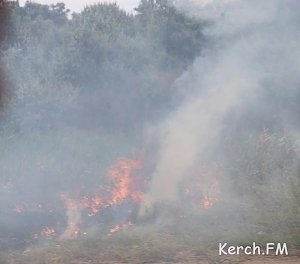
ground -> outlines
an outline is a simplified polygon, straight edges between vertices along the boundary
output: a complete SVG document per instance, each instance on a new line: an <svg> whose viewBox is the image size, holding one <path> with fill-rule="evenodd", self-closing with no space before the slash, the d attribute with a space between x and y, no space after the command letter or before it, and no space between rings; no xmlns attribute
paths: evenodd
<svg viewBox="0 0 300 264"><path fill-rule="evenodd" d="M198 264L235 264L239 263L246 264L300 264L300 250L292 250L290 256L278 257L279 256L250 257L245 256L235 257L216 257L211 253L207 255L195 255L191 252L181 252L172 257L164 256L166 257L161 257L143 258L142 254L139 256L123 256L113 255L109 256L107 255L89 256L91 257L83 256L75 256L67 262L62 259L65 257L57 255L55 256L46 255L41 258L40 257L36 258L28 253L24 253L15 257L12 255L5 260L2 264L25 264L29 263L48 264L55 264L59 263L70 264L115 264L119 263L144 264L170 264L175 263Z"/></svg>
<svg viewBox="0 0 300 264"><path fill-rule="evenodd" d="M214 247L204 247L192 245L187 242L168 235L157 234L154 236L145 236L131 237L120 235L102 238L83 238L65 241L52 241L45 244L42 243L25 249L14 250L9 252L0 252L0 263L3 264L115 264L119 263L142 264L170 264L175 263L198 264L235 264L239 263L246 264L293 264L300 263L300 249L293 248L289 248L289 256L247 256L243 255L237 256L218 256L218 250Z"/></svg>

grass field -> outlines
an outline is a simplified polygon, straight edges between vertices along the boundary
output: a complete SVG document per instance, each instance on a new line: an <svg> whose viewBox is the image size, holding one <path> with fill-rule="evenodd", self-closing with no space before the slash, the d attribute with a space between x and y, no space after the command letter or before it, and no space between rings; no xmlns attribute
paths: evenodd
<svg viewBox="0 0 300 264"><path fill-rule="evenodd" d="M269 263L279 264L292 263L299 263L300 257L300 251L294 242L289 241L289 256L247 256L243 255L235 256L218 256L218 240L215 233L207 234L204 230L197 232L168 232L149 230L146 233L144 228L132 227L126 230L123 230L111 236L96 237L94 234L92 237L79 237L75 239L62 241L57 240L45 241L39 245L34 246L19 250L8 251L0 253L0 264L84 264L117 263L134 263L132 264L148 263L225 263L229 264L234 263L254 264ZM263 241L257 243L264 245Z"/></svg>

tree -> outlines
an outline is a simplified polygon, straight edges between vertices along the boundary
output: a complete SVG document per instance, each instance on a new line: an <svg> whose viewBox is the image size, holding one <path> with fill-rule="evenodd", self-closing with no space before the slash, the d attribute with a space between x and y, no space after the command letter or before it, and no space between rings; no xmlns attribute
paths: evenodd
<svg viewBox="0 0 300 264"><path fill-rule="evenodd" d="M168 66L174 65L178 65L178 67L184 68L191 63L195 57L199 56L207 41L203 34L203 30L208 24L207 22L190 18L176 9L168 0L142 0L138 7L135 9L138 13L136 17L141 32L145 32L150 42L154 39L156 46L159 45L166 51L167 55L165 59Z"/></svg>

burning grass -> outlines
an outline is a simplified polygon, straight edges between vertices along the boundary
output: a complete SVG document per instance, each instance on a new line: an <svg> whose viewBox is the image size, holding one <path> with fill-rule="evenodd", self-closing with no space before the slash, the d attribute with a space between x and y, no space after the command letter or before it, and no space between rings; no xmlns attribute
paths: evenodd
<svg viewBox="0 0 300 264"><path fill-rule="evenodd" d="M138 219L138 212L143 202L144 196L147 192L149 182L142 172L142 158L135 158L131 159L123 158L118 158L112 165L108 167L106 174L106 182L101 184L95 184L97 186L93 192L88 194L79 188L76 193L62 192L57 194L56 201L60 206L46 206L41 203L31 204L25 201L19 202L12 207L7 209L6 215L11 215L11 217L18 220L16 232L13 234L7 234L9 239L20 240L18 232L19 228L24 235L23 246L32 242L45 239L54 240L74 239L80 236L95 232L95 228L100 235L111 235L123 229L136 223ZM196 182L193 187L189 182L183 183L180 195L183 201L182 207L190 206L194 206L199 209L209 209L213 207L218 203L219 189L219 182L220 170L210 174L206 168L202 168L190 181ZM36 227L32 228L31 222L37 223ZM170 205L165 210L170 211ZM21 223L26 222L27 226Z"/></svg>
<svg viewBox="0 0 300 264"><path fill-rule="evenodd" d="M297 182L287 189L289 176L284 185L279 185L271 188L267 180L264 184L256 185L241 181L240 189L245 191L236 199L234 194L229 195L225 184L231 184L226 174L235 172L227 168L227 173L222 164L209 164L201 167L189 178L183 181L178 191L178 200L173 204L157 203L144 218L139 218L138 213L143 203L143 195L147 194L149 181L148 176L143 169L143 158L119 158L107 168L105 180L97 182L93 190L80 189L76 192L58 192L59 206L55 208L38 203L33 206L24 201L11 207L6 215L7 219L14 219L15 222L3 220L0 245L0 263L7 264L48 263L46 264L74 263L173 263L218 263L216 248L219 242L229 242L239 245L246 245L254 242L263 244L271 241L286 242L292 247L300 247L299 226L299 211L294 199L298 194ZM253 144L264 154L270 152L270 137L261 137L262 145ZM255 192L246 192L249 186L255 186ZM265 173L266 167L261 165L261 171ZM259 159L254 167L260 168ZM253 175L251 166L248 174ZM285 187L282 193L280 186ZM284 175L290 176L286 170ZM5 240L12 239L8 244ZM249 195L255 193L255 198ZM265 197L267 191L269 198ZM236 174L241 173L240 169ZM267 148L267 152L262 147ZM11 229L7 230L8 225Z"/></svg>

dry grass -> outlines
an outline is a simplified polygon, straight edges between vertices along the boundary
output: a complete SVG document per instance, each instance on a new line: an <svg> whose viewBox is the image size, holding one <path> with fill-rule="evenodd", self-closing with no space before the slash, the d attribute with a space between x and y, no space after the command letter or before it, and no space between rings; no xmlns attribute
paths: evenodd
<svg viewBox="0 0 300 264"><path fill-rule="evenodd" d="M197 263L204 264L216 264L221 263L226 264L243 263L247 264L274 263L299 263L300 252L296 250L288 257L248 257L244 256L234 257L219 257L217 247L217 239L213 244L212 240L206 242L197 234L173 234L149 232L141 234L140 230L130 230L121 232L110 237L89 237L85 237L67 241L60 241L47 246L38 246L20 251L4 252L0 254L0 264L89 264L130 263L134 264L149 263L188 263L193 264Z"/></svg>
<svg viewBox="0 0 300 264"><path fill-rule="evenodd" d="M150 236L130 237L124 234L116 234L115 236L103 238L81 238L71 241L67 241L44 247L37 247L32 249L28 249L24 251L16 251L9 253L2 253L0 256L0 264L49 264L83 264L87 263L91 264L102 263L164 263L162 262L170 263L175 262L181 259L183 261L184 255L194 255L188 249L177 240L168 235L161 235L157 234Z"/></svg>

